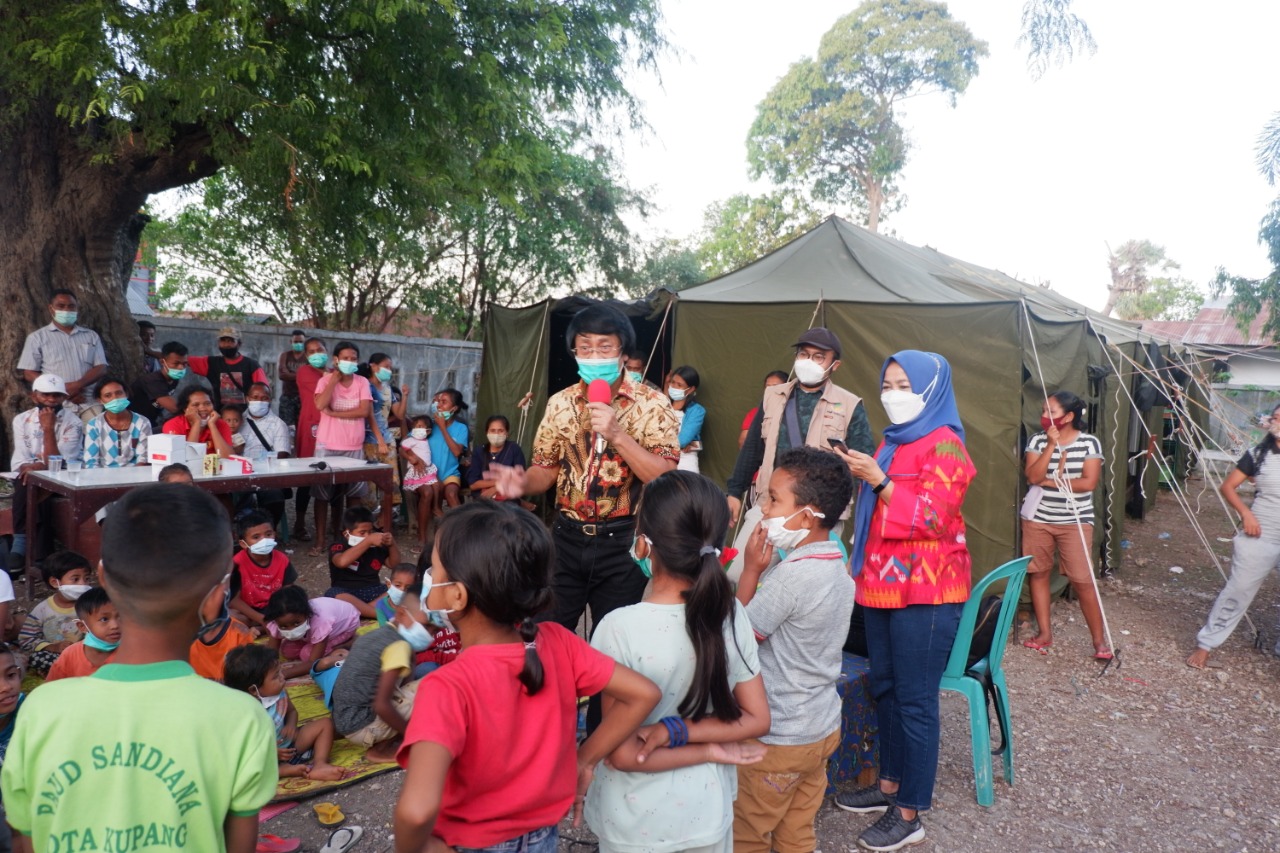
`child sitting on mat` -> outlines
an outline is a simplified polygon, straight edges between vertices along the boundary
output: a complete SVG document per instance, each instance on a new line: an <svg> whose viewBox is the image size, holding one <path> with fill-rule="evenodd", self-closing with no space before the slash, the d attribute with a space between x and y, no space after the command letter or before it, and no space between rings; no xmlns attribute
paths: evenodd
<svg viewBox="0 0 1280 853"><path fill-rule="evenodd" d="M121 633L117 609L111 602L106 591L99 587L93 587L76 599L74 606L78 624L85 632L83 640L68 647L51 666L45 680L50 682L69 677L81 677L91 675L111 659L120 643Z"/></svg>
<svg viewBox="0 0 1280 853"><path fill-rule="evenodd" d="M233 557L232 591L231 610L251 626L262 628L265 624L262 614L271 595L276 591L297 581L297 571L285 552L277 548L275 525L270 515L262 510L250 510L242 515L235 525L241 550Z"/></svg>
<svg viewBox="0 0 1280 853"><path fill-rule="evenodd" d="M93 570L86 557L71 551L59 551L47 557L42 564L42 575L45 582L53 591L52 595L37 604L27 616L19 635L21 649L29 654L29 671L44 677L58 657L66 648L82 639L83 635L78 627L74 601L93 587L88 584Z"/></svg>
<svg viewBox="0 0 1280 853"><path fill-rule="evenodd" d="M387 591L380 577L379 572L385 565L397 565L400 561L399 550L392 534L375 531L372 511L366 507L356 506L347 508L343 515L343 539L331 544L329 550L330 587L324 595L351 604L362 618L374 619L377 615L373 603Z"/></svg>
<svg viewBox="0 0 1280 853"><path fill-rule="evenodd" d="M285 658L284 673L286 679L306 675L313 664L327 657L332 659L336 652L349 648L359 625L359 614L353 606L345 601L327 597L308 600L306 592L298 586L286 586L272 594L263 615L269 636L267 645Z"/></svg>
<svg viewBox="0 0 1280 853"><path fill-rule="evenodd" d="M266 646L254 644L235 648L227 654L224 669L224 684L228 687L255 695L271 718L276 732L276 745L280 777L301 777L321 781L339 781L344 775L344 770L329 763L335 733L332 719L326 716L311 720L299 727L297 710L286 693L283 669L274 651Z"/></svg>
<svg viewBox="0 0 1280 853"><path fill-rule="evenodd" d="M406 590L418 580L418 571L416 565L409 563L400 563L393 568L388 578L387 593L375 602L376 616L379 626L385 626L394 618L396 606L401 605Z"/></svg>
<svg viewBox="0 0 1280 853"><path fill-rule="evenodd" d="M358 638L342 665L332 691L332 705L335 727L347 740L367 748L370 761L392 761L401 741L420 681L410 680L414 654L430 647L433 638L420 602L422 584L416 581L407 588L391 622Z"/></svg>

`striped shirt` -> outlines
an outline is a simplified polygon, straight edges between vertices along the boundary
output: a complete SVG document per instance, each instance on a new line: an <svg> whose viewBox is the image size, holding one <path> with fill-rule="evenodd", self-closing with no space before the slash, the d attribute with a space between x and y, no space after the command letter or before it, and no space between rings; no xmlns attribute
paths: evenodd
<svg viewBox="0 0 1280 853"><path fill-rule="evenodd" d="M131 412L131 423L126 429L119 431L110 426L105 412L91 419L86 426L84 445L84 465L85 469L100 468L115 468L140 464L147 461L147 445L152 432L151 422L139 413Z"/></svg>
<svg viewBox="0 0 1280 853"><path fill-rule="evenodd" d="M1051 524L1074 524L1078 518L1083 523L1094 523L1093 493L1075 493L1063 492L1051 486L1045 486L1043 495L1033 519L1037 522ZM1070 445L1056 447L1052 452L1045 480L1051 480L1058 476L1062 455L1065 450L1066 458L1063 474L1067 480L1082 478L1086 459L1103 459L1100 441L1092 435L1081 432ZM1048 445L1047 433L1041 432L1032 436L1026 449L1027 453L1042 454Z"/></svg>
<svg viewBox="0 0 1280 853"><path fill-rule="evenodd" d="M96 366L108 364L99 334L89 329L75 325L69 333L59 329L53 322L30 333L27 337L17 366L19 370L28 370L57 375L68 383L77 381ZM84 399L91 400L94 395L95 386L83 389Z"/></svg>

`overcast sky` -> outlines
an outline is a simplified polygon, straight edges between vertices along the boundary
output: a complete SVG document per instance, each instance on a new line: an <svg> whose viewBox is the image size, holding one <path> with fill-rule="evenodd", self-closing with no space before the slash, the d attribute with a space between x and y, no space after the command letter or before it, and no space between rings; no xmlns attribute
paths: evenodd
<svg viewBox="0 0 1280 853"><path fill-rule="evenodd" d="M1183 4L1142 0L1076 0L1094 34L1099 50L1033 81L1025 68L1025 52L1016 46L1022 0L954 0L948 8L991 48L979 74L953 110L941 95L908 102L901 118L914 144L901 184L909 199L903 210L882 222L881 231L1054 289L1098 309L1105 300L1107 247L1143 237L1163 246L1193 281L1208 282L1220 264L1237 273L1260 277L1270 271L1256 237L1259 221L1280 189L1269 187L1254 166L1256 136L1279 107L1274 56L1274 34L1280 31L1280 3ZM748 181L744 142L758 103L794 60L815 54L822 34L856 3L802 0L781 3L758 0L664 0L668 34L680 55L662 60L660 86L652 76L635 81L653 131L645 137L627 139L623 152L630 182L652 189L660 210L643 229L650 235L688 236L700 226L706 205L738 192L763 190Z"/></svg>

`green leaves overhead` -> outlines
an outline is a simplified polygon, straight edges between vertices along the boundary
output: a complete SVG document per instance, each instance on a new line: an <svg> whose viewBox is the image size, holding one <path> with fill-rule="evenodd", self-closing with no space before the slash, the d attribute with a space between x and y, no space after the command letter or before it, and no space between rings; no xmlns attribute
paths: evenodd
<svg viewBox="0 0 1280 853"><path fill-rule="evenodd" d="M944 4L919 0L871 0L840 20L823 36L816 58L804 58L792 66L761 103L748 138L748 159L752 177L767 176L777 184L812 193L815 198L865 210L869 227L876 231L881 215L892 211L897 201L896 179L905 165L909 144L893 108L903 98L934 93L947 94L953 105L978 71L978 59L987 55L986 43L976 40L965 25L951 18Z"/></svg>

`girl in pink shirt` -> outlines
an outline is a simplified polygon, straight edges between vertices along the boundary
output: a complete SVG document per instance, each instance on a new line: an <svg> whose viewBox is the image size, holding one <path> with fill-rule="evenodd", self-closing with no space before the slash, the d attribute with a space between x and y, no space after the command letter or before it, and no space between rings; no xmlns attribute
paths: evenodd
<svg viewBox="0 0 1280 853"><path fill-rule="evenodd" d="M395 850L410 851L456 847L483 849L514 842L526 853L555 853L558 822L573 808L576 823L597 764L636 730L661 697L654 683L611 659L559 624L534 622L534 617L551 605L552 540L547 528L529 512L502 502L469 503L448 513L439 525L424 591L432 614L446 614L458 632L462 650L455 660L427 675L429 702L416 703L397 759L408 771L395 812ZM578 698L603 691L605 710L602 724L575 750Z"/></svg>
<svg viewBox="0 0 1280 853"><path fill-rule="evenodd" d="M305 590L296 586L286 586L271 594L263 614L269 636L268 646L278 650L287 661L283 669L286 678L306 675L314 664L329 656L333 660L343 657L353 641L360 617L356 608L347 602L332 598L319 598L308 600Z"/></svg>

